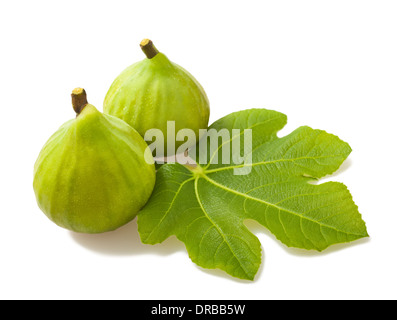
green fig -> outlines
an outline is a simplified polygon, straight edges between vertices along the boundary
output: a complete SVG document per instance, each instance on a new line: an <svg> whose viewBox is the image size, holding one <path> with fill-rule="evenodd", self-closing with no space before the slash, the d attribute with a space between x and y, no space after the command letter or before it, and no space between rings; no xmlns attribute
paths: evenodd
<svg viewBox="0 0 397 320"><path fill-rule="evenodd" d="M114 230L132 220L146 203L152 192L155 182L155 167L151 153L142 137L130 126L123 121L115 117L101 113L92 105L87 102L85 90L77 87L72 93L72 103L77 116L63 124L51 137L46 143L40 153L34 165L34 180L33 185L38 205L48 218L61 227L77 232L88 233L99 233Z"/></svg>
<svg viewBox="0 0 397 320"><path fill-rule="evenodd" d="M162 53L157 50L151 40L145 39L140 44L142 51L147 55L145 59L126 68L114 81L107 92L104 102L104 112L122 119L133 127L144 137L146 132L151 129L157 129L162 132L164 140L163 155L158 148L155 156L173 156L182 144L186 149L197 143L201 135L200 129L207 129L209 120L210 110L208 98L203 88L191 74L180 66L172 62ZM175 133L182 132L186 136L182 131L192 133L188 139L175 137ZM167 122L173 121L172 130L168 130Z"/></svg>

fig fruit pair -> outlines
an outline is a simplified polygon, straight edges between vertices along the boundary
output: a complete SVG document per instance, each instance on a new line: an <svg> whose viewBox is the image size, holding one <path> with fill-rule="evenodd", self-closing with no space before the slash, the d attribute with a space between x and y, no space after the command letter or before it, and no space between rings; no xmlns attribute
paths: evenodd
<svg viewBox="0 0 397 320"><path fill-rule="evenodd" d="M145 131L152 129L158 129L163 133L166 141L170 141L167 131L167 121L174 121L176 130L187 128L198 134L195 139L199 139L199 129L207 129L209 117L209 106L208 99L202 87L187 71L172 62L163 54L158 52L151 41L146 39L141 42L141 47L148 58L134 64L122 72L111 85L104 102L104 113L100 112L92 105L88 103L85 89L75 88L72 93L72 104L77 117L66 122L51 136L42 149L35 163L33 185L38 205L48 218L61 227L77 232L88 233L100 233L116 229L132 220L146 203L151 195L155 184L156 172L152 153L144 139ZM175 141L177 147L182 141Z"/></svg>

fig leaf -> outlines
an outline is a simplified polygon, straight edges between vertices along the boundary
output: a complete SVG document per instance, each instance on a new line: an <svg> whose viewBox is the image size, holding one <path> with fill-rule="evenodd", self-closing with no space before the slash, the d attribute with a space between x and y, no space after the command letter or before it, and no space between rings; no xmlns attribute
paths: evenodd
<svg viewBox="0 0 397 320"><path fill-rule="evenodd" d="M258 239L243 222L248 219L254 219L272 232L276 238L287 246L321 251L333 244L347 242L368 236L365 224L346 186L338 182L317 183L317 180L336 171L351 152L350 146L334 135L304 126L283 137L278 137L277 133L286 123L286 116L279 112L263 109L250 109L230 114L212 124L209 131L227 130L229 138L223 139L217 148L211 148L208 136L190 153L196 157L197 166L191 167L176 163L163 165L158 171L155 188L150 200L138 215L138 228L142 243L157 244L174 235L184 243L192 261L203 268L218 268L237 278L253 280L261 264L261 245ZM250 130L252 140L241 142L245 128ZM247 172L236 172L237 168ZM231 150L229 154L222 151Z"/></svg>

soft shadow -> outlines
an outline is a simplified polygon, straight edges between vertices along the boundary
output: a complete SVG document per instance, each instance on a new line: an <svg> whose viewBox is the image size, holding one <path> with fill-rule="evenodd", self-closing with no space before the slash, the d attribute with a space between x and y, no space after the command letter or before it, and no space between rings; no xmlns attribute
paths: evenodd
<svg viewBox="0 0 397 320"><path fill-rule="evenodd" d="M328 175L331 177L335 177L341 174L350 168L352 164L352 162L351 158L347 158L341 165L338 169L338 170L333 173L334 174Z"/></svg>
<svg viewBox="0 0 397 320"><path fill-rule="evenodd" d="M327 182L328 181L334 181L334 178L340 175L344 172L348 170L351 166L352 165L352 161L349 157L348 159L344 161L338 169L333 173L325 176L319 179L315 178L311 178L313 179L307 181L309 184L316 185ZM312 177L308 176L306 176L310 178Z"/></svg>
<svg viewBox="0 0 397 320"><path fill-rule="evenodd" d="M148 245L141 242L137 227L137 219L134 220L116 230L98 234L89 234L70 232L70 237L80 245L92 251L107 255L138 255L147 254L168 255L185 250L183 243L178 240L174 236L169 238L162 243L154 245Z"/></svg>
<svg viewBox="0 0 397 320"><path fill-rule="evenodd" d="M322 251L310 250L295 248L288 247L284 245L281 242L280 244L284 250L290 254L297 256L308 257L314 257L323 256L344 250L356 246L361 245L370 241L370 237L365 237L367 238L363 238L355 240L351 242L334 244Z"/></svg>
<svg viewBox="0 0 397 320"><path fill-rule="evenodd" d="M302 249L303 248L297 248L289 247L285 245L280 241L267 229L254 220L247 219L244 222L248 229L255 234L264 234L276 242L279 247L283 250L292 255L306 257L315 257L322 256L334 253L346 249L356 246L364 244L370 241L370 237L363 238L355 240L351 242L334 244L322 251Z"/></svg>

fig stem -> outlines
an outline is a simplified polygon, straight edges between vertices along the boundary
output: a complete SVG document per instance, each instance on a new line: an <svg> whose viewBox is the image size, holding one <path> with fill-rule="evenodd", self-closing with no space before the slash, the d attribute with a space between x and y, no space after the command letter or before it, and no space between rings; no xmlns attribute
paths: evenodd
<svg viewBox="0 0 397 320"><path fill-rule="evenodd" d="M71 96L72 98L72 102L73 108L76 113L76 116L78 116L87 104L88 104L86 92L83 88L75 88L72 92Z"/></svg>
<svg viewBox="0 0 397 320"><path fill-rule="evenodd" d="M142 50L145 54L148 59L151 59L156 56L159 52L151 40L147 39L143 39L140 44L140 46Z"/></svg>

